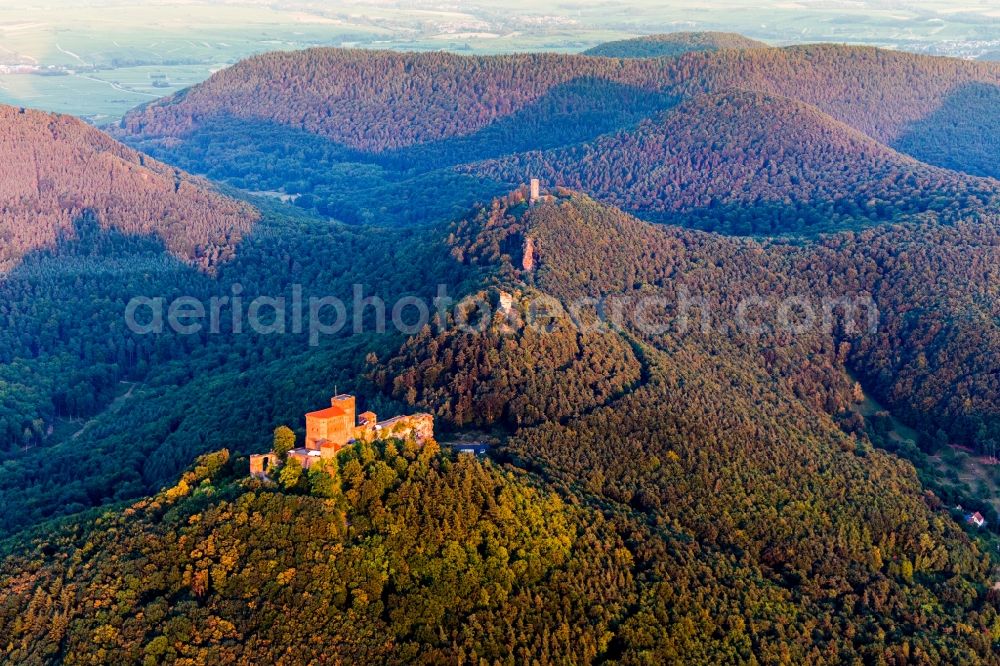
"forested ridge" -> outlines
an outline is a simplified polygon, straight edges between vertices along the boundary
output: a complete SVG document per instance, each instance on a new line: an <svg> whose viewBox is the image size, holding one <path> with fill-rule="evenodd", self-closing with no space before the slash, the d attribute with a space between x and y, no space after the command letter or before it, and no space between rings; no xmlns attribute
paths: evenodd
<svg viewBox="0 0 1000 666"><path fill-rule="evenodd" d="M499 316L479 334L466 333L456 327L437 336L429 327L407 340L401 357L397 357L387 368L376 373L375 382L400 400L413 404L420 402L453 426L490 426L503 421L523 425L562 420L591 409L626 391L640 381L641 363L628 343L620 338L579 331L568 318L561 318L542 331L529 327L518 317Z"/></svg>
<svg viewBox="0 0 1000 666"><path fill-rule="evenodd" d="M1000 82L997 65L823 45L698 52L667 58L518 55L487 58L324 49L252 57L194 88L130 113L115 134L177 166L168 166L69 118L11 109L5 150L40 170L0 165L0 223L21 231L0 277L0 658L15 663L745 663L876 664L999 663L1000 605L993 554L1000 516L981 484L942 485L912 464L954 449L991 456L1000 444L1000 222L990 157L997 137L992 97ZM443 286L456 302L413 335L375 330L373 309L362 310L362 333L347 328L310 342L308 327L268 335L222 318L219 332L137 334L125 325L124 306L134 296L255 299L376 296L390 305L406 295L431 303ZM268 451L284 425L301 441L302 417L336 392L350 392L379 416L431 411L440 444L398 440L358 443L308 474L284 464L271 480L249 479L246 454ZM849 326L846 310L795 331L777 321L782 302L873 301L877 327ZM292 206L259 196L238 202L182 168L253 190L299 195ZM486 456L457 454L448 440L493 442ZM987 529L966 527L955 504L988 517ZM540 201L517 185L530 176L547 181ZM887 436L896 418L914 431L912 444ZM623 302L609 320L597 304ZM490 304L486 318L463 296ZM652 310L629 307L646 296Z"/></svg>
<svg viewBox="0 0 1000 666"><path fill-rule="evenodd" d="M689 52L714 51L725 49L737 49L770 48L766 43L751 39L737 33L710 32L678 32L644 36L604 43L587 50L582 54L590 56L621 58L645 58L678 56Z"/></svg>
<svg viewBox="0 0 1000 666"><path fill-rule="evenodd" d="M604 508L560 497L521 472L469 457L451 458L432 443L420 448L404 441L360 445L340 455L336 468L323 473L334 482L287 488L246 480L246 464L223 451L203 457L174 486L118 512L52 527L5 560L1 571L11 582L0 595L0 621L8 638L4 654L17 662L214 663L236 660L303 662L318 659L390 663L473 663L481 659L635 663L666 659L705 663L794 660L836 664L855 655L900 664L908 658L989 663L988 641L980 631L997 616L988 606L961 616L916 611L943 560L922 559L914 580L879 572L876 560L864 566L879 582L860 599L843 594L840 602L885 610L872 644L863 629L854 646L837 625L838 614L820 602L803 607L745 557L702 545L678 524L649 525L640 514L606 503ZM957 564L972 553L961 546L947 555ZM897 619L888 619L893 603L903 604ZM973 563L961 578L977 576Z"/></svg>
<svg viewBox="0 0 1000 666"><path fill-rule="evenodd" d="M555 201L527 208L521 192L456 225L453 238L454 256L472 265L496 265L502 289L540 288L568 302L574 297L628 293L667 295L675 305L681 288L707 303L724 322L742 298L766 293L772 298L805 293L851 294L870 289L883 310L879 330L872 336L817 330L791 336L777 329L751 336L715 328L703 335L696 320L688 330L648 335L626 316L625 337L642 340L643 382L600 407L570 418L533 425L529 411L510 403L506 412L493 411L495 422L517 428L504 450L516 460L577 491L595 493L693 531L700 543L739 551L784 583L794 582L793 598L807 606L838 589L873 590L875 583L863 573L873 551L881 558L893 544L935 541L920 529L904 536L916 514L929 510L927 523L951 531L955 525L934 495L923 495L911 467L872 448L863 428L849 425L858 390L843 373L844 363L868 373L889 355L924 357L926 334L909 327L942 332L935 354L914 365L883 373L906 385L891 398L898 407L921 409L924 426L950 428L962 443L976 441L959 417L961 400L932 402L942 394L979 396L979 437L997 428L995 344L982 318L966 324L965 305L936 285L955 278L971 298L995 313L996 218L954 225L926 222L834 236L822 244L802 246L763 244L648 225L575 194L561 192ZM394 394L422 406L448 406L436 391L460 397L463 386L452 379L466 367L447 352L456 337L472 350L478 342L450 331L411 341L387 367L413 373L395 375ZM485 376L476 386L476 397L500 392L519 371L515 362L502 374ZM864 525L864 535L848 536L831 551L824 529L846 534L836 525ZM935 378L952 372L957 359L976 383L946 385ZM776 514L733 515L734 507L782 507ZM533 269L522 270L524 242L532 239ZM651 653L668 660L678 655L651 639ZM932 662L966 658L941 652L923 657ZM913 318L900 301L925 313L923 321ZM960 341L978 330L981 336L973 348ZM797 596L801 586L809 586L811 602ZM832 633L846 636L857 630L844 625ZM915 505L891 505L908 495ZM447 408L439 413L445 420L454 418ZM885 609L885 598L868 609ZM950 236L950 243L924 242Z"/></svg>
<svg viewBox="0 0 1000 666"><path fill-rule="evenodd" d="M952 218L1000 203L1000 180L977 178L930 166L898 153L802 102L754 93L735 92L696 98L638 127L585 144L543 152L530 152L466 167L470 171L515 185L535 176L546 183L585 191L606 202L655 220L728 233L767 235L779 233L840 229L851 226L887 222L930 211Z"/></svg>
<svg viewBox="0 0 1000 666"><path fill-rule="evenodd" d="M703 344L702 355L758 359L785 389L819 411L846 419L856 391L843 372L845 366L864 378L879 397L926 433L929 450L951 441L989 453L1000 437L1000 385L995 374L1000 350L991 321L997 316L998 218L988 215L948 225L929 220L831 236L818 243L798 245L742 240L648 224L577 194L564 192L554 201L528 209L521 191L458 223L452 233L453 256L472 266L496 266L502 287L530 302L533 289L567 302L582 297L662 296L669 303L663 314L669 330L649 335L636 328L634 334L656 347L676 353L677 345ZM386 385L399 399L437 409L445 419L455 419L448 402L468 393L471 401L501 394L520 372L533 372L531 356L513 356L501 374L489 373L477 382L464 384L457 378L476 369L477 349L493 332L477 337L451 329L434 336L432 330L409 340L400 357L389 362ZM781 299L807 297L819 320L822 301L870 295L878 311L877 330L864 332L866 311L856 311L853 332L835 314L828 327L820 323L793 335L779 326L774 312ZM768 298L772 304L759 310L765 329L752 335L732 330L741 303L754 298ZM480 410L477 418L518 425L536 422L517 402L507 401L503 410ZM581 337L598 354L609 354L620 341L601 334ZM693 308L682 327L680 307L684 299L708 305L710 331L702 332L703 310ZM508 327L499 349L520 349L526 343ZM534 266L530 273L521 269L525 244L530 237Z"/></svg>
<svg viewBox="0 0 1000 666"><path fill-rule="evenodd" d="M831 551L799 552L797 561L821 556L823 574L798 581L792 569L776 577L773 565L788 554L769 553L764 559L720 543L745 538L739 529L706 539L707 522L689 529L666 508L633 510L610 500L581 501L540 486L535 478L485 460L441 453L436 443L385 442L359 445L341 454L335 467L291 487L248 480L246 463L223 451L202 457L179 481L155 496L99 516L52 525L20 545L7 544L0 574L9 582L0 593L0 623L7 638L3 654L17 663L215 663L237 661L301 663L321 659L386 663L477 663L484 660L635 664L666 661L693 663L842 663L846 661L996 663L989 644L998 631L996 607L976 595L975 581L983 574L975 548L926 515L909 479L889 467L893 486L875 491L880 495L899 493L903 504L875 508L874 524L862 532L840 533ZM676 477L691 460L688 451L673 444L660 464L653 457L641 475L661 481ZM791 516L749 515L752 525L781 532L815 526L817 516L782 509ZM893 516L884 510L909 510L912 527L924 531L917 544L907 531L873 545ZM813 534L786 536L818 548L830 527ZM881 477L886 459L856 461ZM703 480L690 471L680 490L699 487ZM801 493L837 494L841 488L820 486ZM823 582L790 594L788 584Z"/></svg>
<svg viewBox="0 0 1000 666"><path fill-rule="evenodd" d="M182 138L198 128L199 121L216 116L264 119L315 133L352 149L375 152L470 134L539 100L555 87L581 78L599 78L629 86L687 96L736 88L785 96L815 105L828 114L882 142L891 142L909 125L927 116L964 83L1000 84L1000 69L993 63L963 61L868 48L827 45L810 45L784 48L689 54L678 59L607 59L551 54L521 54L486 57L332 49L258 55L219 72L202 84L136 110L121 121L124 135L140 138Z"/></svg>
<svg viewBox="0 0 1000 666"><path fill-rule="evenodd" d="M724 309L765 280L776 294L791 293L812 276L789 271L854 237L847 234L820 246L775 245L650 225L577 194L563 192L555 199L529 208L522 190L470 214L451 228L446 247L469 289L484 288L495 301L501 288L516 297L512 312L480 336L429 330L404 343L399 354L370 360L375 386L438 411L442 432L471 423L510 434L496 455L510 466L405 442L357 445L340 455L329 484L312 474L270 485L247 479L245 462L226 453L212 454L152 498L90 518L70 518L7 543L0 612L9 658L28 664L86 660L155 663L321 659L390 663L456 661L760 663L995 663L1000 629L987 556L921 486L910 464L872 447L863 429L848 433L835 420L855 399L840 366L851 350L817 333L786 339L777 331L752 339L701 332L646 334L626 315L622 328L591 336L570 335L558 325L549 342L518 325L517 303L535 291L567 300L577 295L675 289L681 284ZM297 383L344 364L328 351L280 361ZM212 443L184 424L170 437L175 448L184 437L209 451ZM271 393L277 364L246 384ZM530 236L537 248L531 271L523 270L523 240ZM262 405L251 402L225 417L240 421ZM915 227L884 228L886 246ZM557 385L566 397L546 406Z"/></svg>
<svg viewBox="0 0 1000 666"><path fill-rule="evenodd" d="M829 159L868 174L870 165L852 162L837 150L872 139L884 145L865 148L899 166L885 146L892 146L935 166L998 178L993 159L1000 138L992 111L1000 77L998 66L871 49L828 45L695 52L674 58L610 58L541 54L483 57L327 49L259 56L221 71L203 84L133 111L114 130L117 136L159 158L243 188L298 194L297 205L350 223L403 224L449 220L469 206L503 193L523 170L489 170L487 175L507 175L503 185L466 165L501 158L566 179L552 184L580 187L604 200L660 221L675 188L692 188L702 199L726 198L730 184L721 180L707 193L704 174L684 158L686 147L707 161L758 174L746 199L775 202L757 207L760 221L671 216L669 222L706 228L767 230L782 224L785 232L817 227L820 217L842 229L882 221L896 211L945 206L932 195L952 196L958 176L915 165L902 170L877 167L868 180L854 173L828 172L827 191L837 202L803 208L800 199L782 213L790 182L816 183L812 168ZM751 139L764 129L770 145L789 148L759 168ZM591 149L618 148L619 160L591 162L578 172L570 160ZM671 120L726 135L715 142L695 133L667 134ZM564 159L557 170L538 163L533 151L557 151ZM715 121L713 100L733 99L733 107L721 110L733 127ZM805 140L803 147L779 138L789 123L788 134ZM918 190L915 202L899 193L906 186ZM847 201L844 187L866 186ZM663 114L684 101L689 102L678 115ZM821 139L832 132L837 136L828 147ZM800 117L807 106L819 117ZM662 169L673 181L664 189ZM891 194L891 207L878 197Z"/></svg>
<svg viewBox="0 0 1000 666"><path fill-rule="evenodd" d="M524 477L467 457L457 461L439 453L434 442L419 448L405 440L365 446L343 453L324 494L290 492L246 480L247 463L234 464L226 451L205 456L177 484L154 497L83 523L68 523L34 539L35 553L4 560L0 609L5 659L22 664L71 663L308 663L314 661L365 663L478 663L480 659L590 662L608 649L611 625L635 599L631 556L607 518L528 485Z"/></svg>
<svg viewBox="0 0 1000 666"><path fill-rule="evenodd" d="M92 216L100 226L133 235L158 235L174 255L207 268L232 256L234 247L260 217L252 207L216 192L211 185L121 145L103 133L74 118L0 105L0 221L0 271L7 272L29 251L52 247L61 237L74 235L74 226L82 217Z"/></svg>

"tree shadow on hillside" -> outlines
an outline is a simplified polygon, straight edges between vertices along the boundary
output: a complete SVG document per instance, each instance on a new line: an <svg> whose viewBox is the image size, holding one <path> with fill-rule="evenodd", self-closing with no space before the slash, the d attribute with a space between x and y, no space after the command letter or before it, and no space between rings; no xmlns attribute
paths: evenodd
<svg viewBox="0 0 1000 666"><path fill-rule="evenodd" d="M536 101L510 115L496 120L474 133L387 152L378 157L379 163L399 169L451 166L532 150L544 150L583 142L611 132L629 128L654 115L677 105L680 98L657 91L652 91L595 77L582 77L554 87Z"/></svg>
<svg viewBox="0 0 1000 666"><path fill-rule="evenodd" d="M97 271L103 272L112 271L118 272L133 271L141 267L163 269L176 269L181 267L195 271L194 267L185 263L170 252L164 239L156 234L141 235L125 233L113 227L103 228L95 212L87 211L73 221L70 228L58 231L54 244L41 247L24 254L16 265L3 275L5 285L9 285L27 280L49 279Z"/></svg>
<svg viewBox="0 0 1000 666"><path fill-rule="evenodd" d="M970 83L959 87L945 100L941 107L926 117L908 126L894 143L892 147L929 164L965 172L973 175L1000 178L1000 119L1000 87L983 83Z"/></svg>
<svg viewBox="0 0 1000 666"><path fill-rule="evenodd" d="M539 99L507 117L500 118L471 134L380 153L356 150L302 129L267 121L221 116L202 121L197 130L168 147L155 141L131 141L133 145L166 162L247 191L278 192L301 196L296 205L348 223L396 226L445 220L477 201L484 201L501 192L499 185L453 172L452 166L527 150L540 150L578 143L630 126L677 104L677 98L665 94L588 76L556 86Z"/></svg>
<svg viewBox="0 0 1000 666"><path fill-rule="evenodd" d="M433 298L438 281L459 285L463 276L444 272L457 265L442 240L444 234L426 235L410 230L370 232L301 215L261 224L237 246L236 255L213 276L173 257L158 236L129 235L102 227L94 214L83 215L53 246L30 252L0 282L0 456L5 474L0 475L0 538L47 519L142 496L168 483L199 454L224 447L245 451L264 450L275 424L297 424L306 409L320 403L334 388L359 392L369 352L385 356L402 342L394 332L353 335L350 325L315 348L308 344L308 327L301 334L259 335L244 325L243 335L234 334L231 315L221 317L221 332L178 333L165 326L163 333L137 334L125 322L126 305L133 297L162 298L166 306L182 295L206 305L214 297L231 298L240 284L244 311L258 295L292 298L293 284L302 284L303 296L337 296L350 305L354 283L390 302L403 293ZM125 409L105 411L120 392L122 380L140 384ZM91 425L74 440L80 422L65 424L70 419L91 419ZM26 449L19 437L27 426L36 438ZM136 320L150 322L150 313L143 309Z"/></svg>
<svg viewBox="0 0 1000 666"><path fill-rule="evenodd" d="M122 475L142 462L126 450L98 453L90 448L90 439L107 434L107 428L88 429L87 437L71 438L82 422L102 412L117 396L123 381L142 380L150 358L168 349L157 350L164 340L155 335L143 339L130 336L124 318L125 303L135 295L155 296L204 290L213 278L172 255L159 235L128 235L115 228L103 228L94 212L86 212L74 221L72 227L60 233L52 245L26 253L15 267L0 276L0 300L8 309L0 335L0 446L5 474L0 475L0 502L11 511L0 518L0 533L56 515L70 513L118 498L136 496L143 489L133 481L124 481Z"/></svg>
<svg viewBox="0 0 1000 666"><path fill-rule="evenodd" d="M88 212L75 220L71 229L61 232L54 244L25 254L14 268L0 275L0 301L8 308L0 336L0 455L15 455L21 447L44 446L52 434L46 430L58 420L85 419L98 412L112 400L120 382L140 375L155 346L155 340L130 337L124 317L125 303L136 295L157 296L207 292L213 277L174 257L159 236L126 234L114 228L103 229L95 215ZM5 410L4 389L20 384L18 373L30 377L13 413Z"/></svg>

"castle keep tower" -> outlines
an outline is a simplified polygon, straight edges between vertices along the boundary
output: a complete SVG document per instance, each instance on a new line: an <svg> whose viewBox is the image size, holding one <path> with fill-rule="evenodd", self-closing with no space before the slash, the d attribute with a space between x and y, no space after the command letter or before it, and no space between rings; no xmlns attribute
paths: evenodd
<svg viewBox="0 0 1000 666"><path fill-rule="evenodd" d="M530 182L530 203L536 203L540 198L540 182L538 178L533 178Z"/></svg>
<svg viewBox="0 0 1000 666"><path fill-rule="evenodd" d="M338 395L331 399L331 407L306 414L306 433L305 448L314 451L320 450L322 442L328 442L339 447L346 446L348 442L354 439L355 415L356 405L354 396L346 395Z"/></svg>

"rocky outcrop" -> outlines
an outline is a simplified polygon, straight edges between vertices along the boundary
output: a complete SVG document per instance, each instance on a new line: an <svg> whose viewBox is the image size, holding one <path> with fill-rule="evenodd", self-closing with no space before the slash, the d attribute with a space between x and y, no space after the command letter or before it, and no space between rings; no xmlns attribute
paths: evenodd
<svg viewBox="0 0 1000 666"><path fill-rule="evenodd" d="M431 414L420 413L412 415L395 417L378 424L376 428L376 438L381 439L392 437L393 438L406 439L412 436L417 443L422 444L434 438L434 418Z"/></svg>
<svg viewBox="0 0 1000 666"><path fill-rule="evenodd" d="M527 237L524 244L522 262L522 267L524 271L530 272L534 270L535 264L535 245L534 241L531 237Z"/></svg>

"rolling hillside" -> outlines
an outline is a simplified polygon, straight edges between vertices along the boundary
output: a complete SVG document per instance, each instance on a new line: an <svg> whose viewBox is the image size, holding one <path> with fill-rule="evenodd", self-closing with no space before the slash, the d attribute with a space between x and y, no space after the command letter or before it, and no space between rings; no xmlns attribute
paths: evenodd
<svg viewBox="0 0 1000 666"><path fill-rule="evenodd" d="M583 52L587 56L619 58L648 58L677 56L692 52L713 51L728 49L743 50L770 47L765 43L734 33L714 32L677 32L645 36L604 43Z"/></svg>
<svg viewBox="0 0 1000 666"><path fill-rule="evenodd" d="M498 266L509 291L530 300L536 291L569 303L578 298L612 298L604 309L615 313L615 304L642 297L666 299L665 329L647 335L637 321L625 317L618 325L665 352L696 343L704 354L733 360L766 359L765 366L790 392L818 411L846 418L854 390L843 371L852 370L886 404L925 433L928 451L949 440L987 452L1000 437L1000 383L996 376L1000 342L989 322L1000 313L998 282L1000 218L994 214L948 224L932 223L884 226L858 233L843 233L802 245L771 244L648 224L581 195L562 191L553 202L527 208L515 198L460 222L453 231L454 255L470 266ZM628 366L607 336L579 335L578 364L558 364L557 383L576 396L548 390L544 395L561 397L551 406L543 399L519 401L506 394L528 375L544 386L551 369L531 358L558 355L540 349L528 332L469 336L451 329L435 337L430 330L410 339L377 382L400 399L426 408L455 423L527 425L540 421L539 412L548 408L548 421L585 411L597 396L615 396L635 382L621 382L616 392L592 378L629 377L607 369ZM865 333L865 310L856 309L853 330L832 313L823 314L823 303L870 295L878 315L875 331ZM806 298L815 315L814 325L793 335L780 327L776 314L782 298ZM764 329L751 335L734 330L741 303L760 298ZM707 304L711 322L709 332L699 334L703 313L697 309L683 326L679 309L684 300ZM524 246L530 237L533 269L522 271ZM502 370L488 370L488 360L504 361ZM492 357L481 347L498 349Z"/></svg>
<svg viewBox="0 0 1000 666"><path fill-rule="evenodd" d="M488 58L328 49L261 55L221 71L203 84L132 112L110 136L70 118L0 107L0 585L0 661L21 664L412 663L421 664L1000 664L1000 606L994 550L1000 516L984 484L938 484L923 464L951 446L988 457L1000 451L1000 183L995 179L997 65L848 47L730 48L736 37L688 35L621 45L616 57L523 54ZM383 415L430 412L441 444L388 437L350 443L327 468L280 463L272 479L250 478L247 454L268 451L280 425L302 437L302 416L337 392L355 393L361 406ZM126 304L136 296L191 299L221 309L216 324L142 334L126 324ZM292 201L236 201L189 171ZM672 57L630 57L679 41L694 51ZM485 456L464 455L448 442L490 441ZM981 531L965 525L957 503L990 521ZM408 331L413 309L414 302L428 306L427 319ZM913 439L893 442L886 429L898 423ZM533 176L547 185L537 198L522 183Z"/></svg>
<svg viewBox="0 0 1000 666"><path fill-rule="evenodd" d="M156 235L175 256L207 268L231 256L235 246L261 216L249 206L217 193L212 186L124 146L77 119L0 105L0 250L0 271L10 270L27 252L53 247L60 238L74 236L74 226L90 216L102 229L114 229L126 235Z"/></svg>
<svg viewBox="0 0 1000 666"><path fill-rule="evenodd" d="M533 54L486 57L327 49L267 54L246 60L220 72L201 85L136 110L122 121L123 136L156 141L190 138L207 119L227 117L268 121L316 134L348 148L373 153L476 133L493 123L534 105L559 86L583 78L600 78L623 85L687 96L738 88L788 97L806 102L883 143L893 142L911 125L931 115L951 94L970 84L1000 85L1000 68L994 63L961 61L866 48L818 45L771 49L689 54L679 59L625 60Z"/></svg>
<svg viewBox="0 0 1000 666"><path fill-rule="evenodd" d="M602 200L652 219L693 227L739 234L769 234L840 228L887 221L932 211L951 218L1000 202L1000 181L974 178L921 163L896 152L803 102L755 93L733 92L696 98L634 128L581 145L542 152L520 154L462 169L516 186L535 176L548 183L585 191Z"/></svg>
<svg viewBox="0 0 1000 666"><path fill-rule="evenodd" d="M640 663L781 662L903 661L914 653L929 662L996 663L993 642L998 623L984 554L919 483L911 465L872 447L863 431L846 433L832 416L850 406L852 388L839 368L839 346L814 333L743 338L737 333L649 333L628 313L619 328L575 337L557 322L549 339L502 317L485 334L441 333L431 326L374 369L375 385L438 411L440 429L470 422L504 429L503 465L404 441L354 445L326 475L281 475L277 485L247 479L246 462L225 452L208 455L161 492L113 511L62 520L2 548L0 624L9 638L4 654L19 663L42 664L82 659L96 650L115 662L151 660L330 659L427 663L482 659ZM450 257L477 277L468 284L514 293L516 311L532 293L567 301L580 294L676 293L681 283L725 313L766 281L775 296L796 292L813 274L783 274L818 258L817 247L785 247L655 226L568 191L530 208L517 191L455 224L449 235ZM287 359L294 380L332 368L326 360ZM183 424L171 436L210 446L213 432ZM527 269L518 251L533 238L539 251ZM243 400L259 412L267 397Z"/></svg>
<svg viewBox="0 0 1000 666"><path fill-rule="evenodd" d="M451 167L528 152L567 148L658 122L668 110L707 95L757 94L810 106L827 116L820 124L835 124L944 168L990 177L998 135L989 98L1000 86L1000 66L873 49L828 45L695 52L674 58L620 59L576 55L526 54L487 57L327 49L262 55L223 70L200 85L133 111L113 130L120 139L174 165L250 190L278 191L301 196L298 205L341 220L393 226L444 220L507 189L494 181L454 174ZM655 179L658 163L647 164L651 154L626 159L649 170L632 175L640 180ZM759 110L747 103L748 118L730 132L761 124ZM741 225L764 229L774 226L773 211L764 211L764 220ZM782 200L782 186L767 195L764 181L756 185L766 199ZM802 166L795 163L773 167L791 175ZM599 178L608 184L618 181L620 173L604 173ZM954 118L962 118L961 141L956 134ZM694 120L707 128L712 118ZM681 183L697 190L702 183Z"/></svg>

